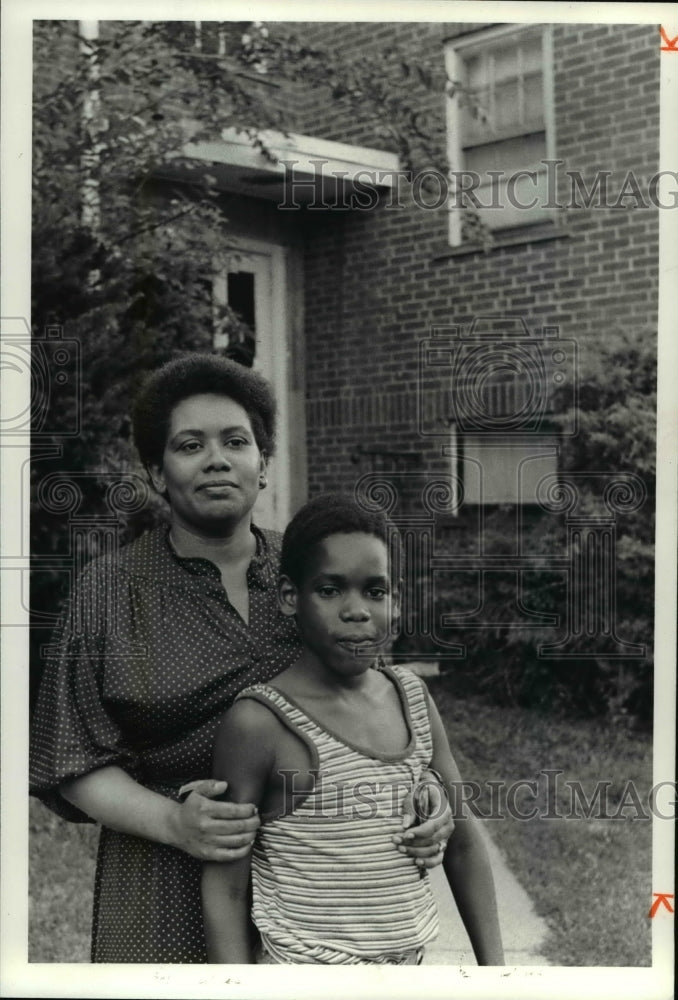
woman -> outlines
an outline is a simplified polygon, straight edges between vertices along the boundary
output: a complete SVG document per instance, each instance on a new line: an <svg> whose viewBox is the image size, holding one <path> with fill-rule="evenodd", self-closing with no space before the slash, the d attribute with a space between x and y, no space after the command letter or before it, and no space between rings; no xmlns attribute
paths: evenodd
<svg viewBox="0 0 678 1000"><path fill-rule="evenodd" d="M218 356L193 354L168 363L149 379L136 405L133 420L136 445L153 484L168 500L171 525L154 529L110 557L94 560L77 583L61 625L57 655L46 666L33 725L31 759L31 792L67 819L83 822L91 818L102 825L95 883L92 952L94 962L198 963L207 961L200 903L201 862L235 860L248 852L259 823L254 807L217 801L226 789L224 783L195 780L210 773L213 740L220 717L242 688L275 676L293 663L300 651L295 626L279 612L276 593L280 537L252 525L252 509L260 489L265 488L267 464L274 447L274 401L267 383L254 372ZM432 864L452 828L448 813L419 827L408 851Z"/></svg>

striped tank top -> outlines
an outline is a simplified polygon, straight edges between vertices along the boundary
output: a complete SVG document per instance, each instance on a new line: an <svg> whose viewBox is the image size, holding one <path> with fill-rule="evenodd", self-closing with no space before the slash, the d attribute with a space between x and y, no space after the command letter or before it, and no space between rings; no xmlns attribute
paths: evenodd
<svg viewBox="0 0 678 1000"><path fill-rule="evenodd" d="M380 963L392 961L394 955L421 948L438 934L437 910L426 871L397 849L390 837L402 829L402 803L432 758L432 742L426 697L421 681L405 668L382 668L398 690L410 738L407 746L400 754L375 754L342 740L311 718L302 708L269 684L257 684L246 689L238 696L254 698L266 705L311 748L317 774L314 790L297 800L291 813L268 819L264 815L252 852L253 919L272 958L282 963L345 964Z"/></svg>

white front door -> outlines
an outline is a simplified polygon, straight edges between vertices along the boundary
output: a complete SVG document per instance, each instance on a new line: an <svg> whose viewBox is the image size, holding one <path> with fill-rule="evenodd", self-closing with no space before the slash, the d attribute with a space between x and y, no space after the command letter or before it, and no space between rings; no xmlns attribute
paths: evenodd
<svg viewBox="0 0 678 1000"><path fill-rule="evenodd" d="M277 403L276 455L269 465L267 488L261 492L254 511L255 522L261 526L283 531L291 515L290 492L291 466L290 431L290 391L289 362L291 333L287 281L287 252L284 247L253 240L238 240L233 247L233 257L226 268L215 277L213 288L215 305L228 304L252 331L254 354L252 367L263 375L271 384ZM229 346L228 335L216 333L213 347L221 349Z"/></svg>

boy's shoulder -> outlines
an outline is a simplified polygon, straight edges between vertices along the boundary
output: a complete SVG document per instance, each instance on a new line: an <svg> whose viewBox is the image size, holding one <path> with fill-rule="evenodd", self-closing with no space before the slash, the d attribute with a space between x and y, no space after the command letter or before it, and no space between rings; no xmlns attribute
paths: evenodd
<svg viewBox="0 0 678 1000"><path fill-rule="evenodd" d="M270 761L278 748L281 732L281 723L273 712L268 709L264 703L256 698L253 689L247 688L247 692L253 691L252 695L242 692L222 716L216 735L214 751L216 760L227 760L240 759L244 753L250 763Z"/></svg>
<svg viewBox="0 0 678 1000"><path fill-rule="evenodd" d="M273 715L266 706L265 697L261 693L264 685L253 685L242 690L237 696L227 711L226 716L242 724L248 723L250 719L257 719Z"/></svg>
<svg viewBox="0 0 678 1000"><path fill-rule="evenodd" d="M265 695L266 685L258 684L243 689L222 718L222 732L225 726L235 736L251 736L255 734L259 740L279 731L280 723L271 702L267 700Z"/></svg>

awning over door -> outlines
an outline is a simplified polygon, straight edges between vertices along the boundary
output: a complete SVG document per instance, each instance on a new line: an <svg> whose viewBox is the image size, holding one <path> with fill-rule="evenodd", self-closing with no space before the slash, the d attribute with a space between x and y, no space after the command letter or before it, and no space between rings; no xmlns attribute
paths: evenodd
<svg viewBox="0 0 678 1000"><path fill-rule="evenodd" d="M280 203L292 200L300 204L321 204L323 200L348 207L368 207L369 197L396 187L399 159L396 154L368 147L352 145L300 134L275 132L268 130L257 133L233 129L224 130L219 139L189 143L184 150L184 156L173 162L169 171L174 177L185 172L190 173L196 161L207 165L222 189Z"/></svg>

